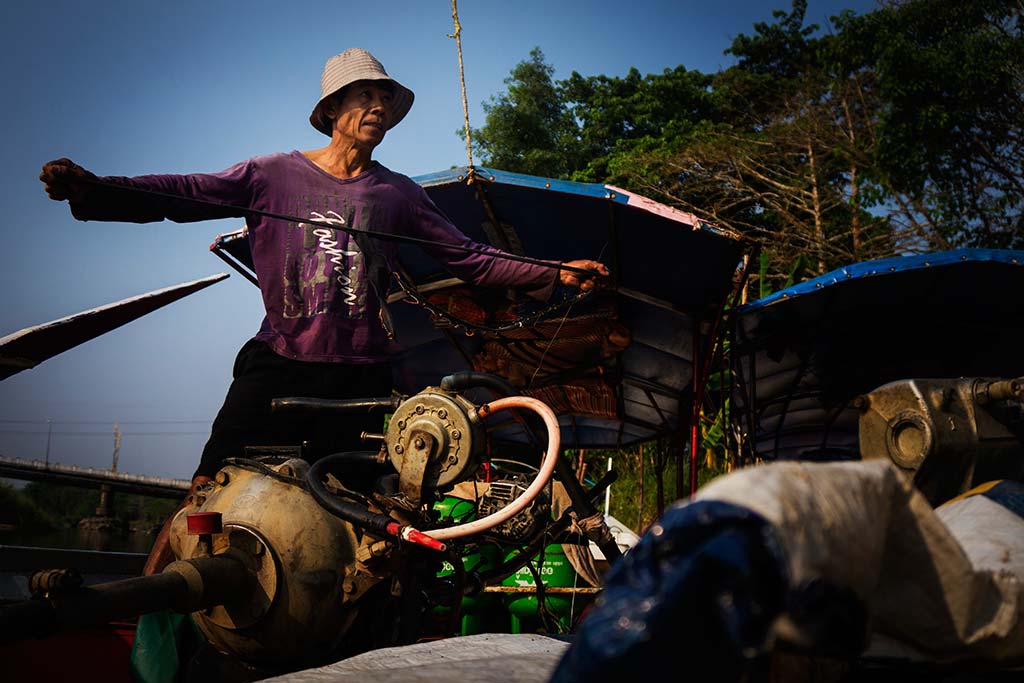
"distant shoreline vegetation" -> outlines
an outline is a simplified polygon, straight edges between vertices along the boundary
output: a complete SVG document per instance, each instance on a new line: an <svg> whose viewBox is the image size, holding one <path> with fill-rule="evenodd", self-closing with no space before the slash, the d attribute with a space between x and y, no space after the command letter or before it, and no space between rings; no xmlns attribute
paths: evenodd
<svg viewBox="0 0 1024 683"><path fill-rule="evenodd" d="M100 490L38 482L31 482L20 489L7 482L0 481L0 533L16 533L20 536L31 533L45 534L62 530L77 529L82 521L95 517L100 501ZM176 501L133 494L113 493L112 498L112 511L111 528L149 534L161 524L176 506Z"/></svg>

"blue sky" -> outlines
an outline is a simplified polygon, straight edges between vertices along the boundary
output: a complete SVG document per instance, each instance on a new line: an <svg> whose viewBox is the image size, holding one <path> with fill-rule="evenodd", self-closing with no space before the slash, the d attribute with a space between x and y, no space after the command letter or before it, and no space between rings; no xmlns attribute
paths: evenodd
<svg viewBox="0 0 1024 683"><path fill-rule="evenodd" d="M413 110L378 149L377 160L411 177L467 163L464 141L455 135L463 120L450 0L394 0L384 3L309 0L303 3L228 0L48 2L8 0L0 10L4 102L0 112L8 138L2 148L0 208L0 336L106 303L228 270L208 249L216 235L242 227L238 220L178 225L76 222L63 204L48 200L37 177L43 161L67 156L100 175L215 171L257 154L321 147L327 140L308 125L324 60L350 46L373 51L392 75L417 93ZM257 330L263 313L256 288L234 273L229 279L0 382L0 455L42 459L47 449L46 420L53 420L50 460L94 467L110 466L115 422L123 432L119 468L127 472L189 478L230 380L231 363L239 347ZM459 8L471 125L483 124L482 102L502 91L510 70L538 46L561 79L573 72L624 76L632 66L647 74L679 65L711 73L731 63L723 52L734 37L789 3L748 0L709 2L636 0L628 3L461 0ZM827 27L827 17L845 8L864 13L876 7L875 0L811 0L808 19Z"/></svg>

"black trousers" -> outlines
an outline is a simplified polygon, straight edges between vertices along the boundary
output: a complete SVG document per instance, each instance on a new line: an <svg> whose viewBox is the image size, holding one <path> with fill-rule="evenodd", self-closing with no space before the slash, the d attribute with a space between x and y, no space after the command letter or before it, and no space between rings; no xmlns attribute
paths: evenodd
<svg viewBox="0 0 1024 683"><path fill-rule="evenodd" d="M245 446L298 446L309 441L308 460L313 461L331 453L350 450L373 450L378 446L360 441L361 431L379 432L383 429L384 411L380 409L325 416L271 412L271 400L275 398L308 397L328 399L390 397L393 384L390 363L358 364L307 362L285 358L273 352L263 341L250 340L240 350L235 360L232 383L214 424L195 475L213 476L227 457L243 457Z"/></svg>

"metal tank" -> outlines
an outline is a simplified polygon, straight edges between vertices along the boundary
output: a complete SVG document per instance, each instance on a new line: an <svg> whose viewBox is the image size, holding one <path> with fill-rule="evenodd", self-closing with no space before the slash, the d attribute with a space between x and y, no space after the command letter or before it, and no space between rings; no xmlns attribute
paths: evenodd
<svg viewBox="0 0 1024 683"><path fill-rule="evenodd" d="M303 487L310 466L304 460L290 459L280 464L259 466L241 462L223 467L214 480L195 495L191 504L179 511L171 524L171 546L176 557L183 560L222 555L229 552L242 559L254 580L247 600L235 605L217 605L195 613L192 618L214 647L256 664L277 663L295 658L297 653L333 650L346 633L354 617L356 592L346 585L356 571L357 534L352 525L325 511ZM214 534L189 534L188 520L205 513L218 513L223 522Z"/></svg>
<svg viewBox="0 0 1024 683"><path fill-rule="evenodd" d="M248 667L255 678L314 665L369 649L413 642L427 633L425 617L437 606L459 604L470 616L491 599L479 593L512 574L541 549L551 533L568 526L568 515L552 521L546 492L556 469L560 449L557 417L542 403L529 397L509 396L476 406L454 391L431 387L395 404L387 433L379 436L381 450L332 454L313 463L281 456L228 459L213 481L195 491L172 520L170 538L176 559L161 574L84 588L50 581L33 601L0 607L0 643L167 609L189 614L214 648ZM533 477L510 475L478 485L474 478L487 454L482 422L492 412L525 408L544 420L547 445ZM333 402L310 399L280 399L275 410L339 411L391 404L391 398ZM433 506L461 481L479 493L444 513ZM508 559L510 546L529 550ZM580 498L600 494L580 490Z"/></svg>
<svg viewBox="0 0 1024 683"><path fill-rule="evenodd" d="M856 398L852 404L859 410L859 447L862 459L887 458L913 478L916 485L935 507L981 483L998 479L1024 479L1024 379L960 378L956 379L907 379L889 383Z"/></svg>

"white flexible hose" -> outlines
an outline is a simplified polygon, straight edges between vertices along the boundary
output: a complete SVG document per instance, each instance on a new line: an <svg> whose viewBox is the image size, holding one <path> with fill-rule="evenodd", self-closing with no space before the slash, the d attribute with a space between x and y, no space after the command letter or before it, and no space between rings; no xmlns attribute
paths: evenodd
<svg viewBox="0 0 1024 683"><path fill-rule="evenodd" d="M549 482L553 474L560 449L560 429L555 414L547 405L536 399L523 396L511 396L498 399L481 407L480 414L485 415L492 412L514 408L528 408L541 416L546 426L548 434L548 446L538 474L525 491L517 498L501 509L483 518L451 527L422 532L435 539L442 540L462 537L478 533L494 527L504 522L527 507Z"/></svg>

